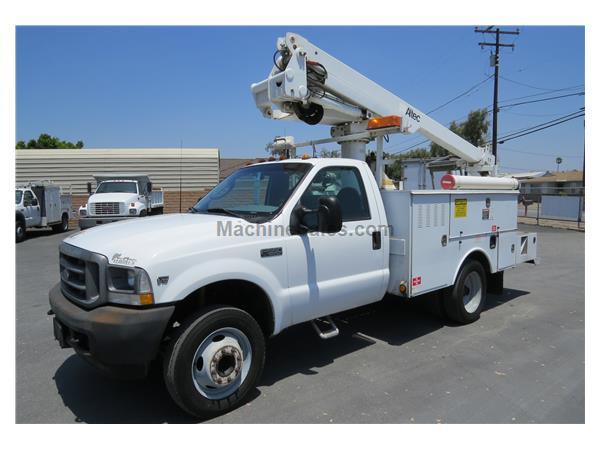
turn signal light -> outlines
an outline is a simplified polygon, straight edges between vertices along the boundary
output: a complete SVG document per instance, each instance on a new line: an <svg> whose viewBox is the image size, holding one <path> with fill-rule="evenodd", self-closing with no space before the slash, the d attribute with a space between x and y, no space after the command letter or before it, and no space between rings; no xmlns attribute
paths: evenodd
<svg viewBox="0 0 600 450"><path fill-rule="evenodd" d="M391 127L401 127L401 116L392 115L392 116L379 117L373 118L369 120L367 128L368 130L375 129Z"/></svg>
<svg viewBox="0 0 600 450"><path fill-rule="evenodd" d="M141 294L139 294L140 305L150 305L154 303L153 293L143 293Z"/></svg>

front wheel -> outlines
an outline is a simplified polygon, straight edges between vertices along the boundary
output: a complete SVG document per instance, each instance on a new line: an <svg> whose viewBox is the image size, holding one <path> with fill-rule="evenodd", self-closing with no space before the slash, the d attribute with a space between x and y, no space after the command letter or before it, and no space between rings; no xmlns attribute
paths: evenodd
<svg viewBox="0 0 600 450"><path fill-rule="evenodd" d="M199 417L208 417L223 413L239 406L256 385L262 372L265 358L265 343L262 331L255 319L246 312L236 308L224 306L218 306L202 310L187 324L182 324L170 343L164 363L164 376L166 385L173 400L183 409L192 415Z"/></svg>
<svg viewBox="0 0 600 450"><path fill-rule="evenodd" d="M463 265L459 273L455 285L444 292L444 308L449 318L461 324L467 324L478 320L486 299L487 283L486 273L481 263L475 260L470 260Z"/></svg>
<svg viewBox="0 0 600 450"><path fill-rule="evenodd" d="M17 243L22 241L25 239L26 231L26 227L23 221L18 219L16 221L16 241Z"/></svg>

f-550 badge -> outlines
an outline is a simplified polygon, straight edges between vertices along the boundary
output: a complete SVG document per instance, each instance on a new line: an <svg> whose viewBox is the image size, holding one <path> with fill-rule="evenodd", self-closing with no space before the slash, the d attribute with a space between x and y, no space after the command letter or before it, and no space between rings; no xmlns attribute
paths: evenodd
<svg viewBox="0 0 600 450"><path fill-rule="evenodd" d="M115 253L111 258L111 262L114 264L126 265L131 266L135 265L136 259L131 258L123 255L119 253Z"/></svg>

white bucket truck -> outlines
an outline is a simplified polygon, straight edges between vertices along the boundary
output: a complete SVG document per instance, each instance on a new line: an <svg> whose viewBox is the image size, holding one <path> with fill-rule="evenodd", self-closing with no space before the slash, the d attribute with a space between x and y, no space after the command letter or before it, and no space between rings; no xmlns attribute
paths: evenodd
<svg viewBox="0 0 600 450"><path fill-rule="evenodd" d="M79 225L82 230L94 226L126 219L130 219L163 213L163 191L152 191L152 184L148 175L140 174L121 173L119 174L111 174L93 175L97 185L93 195L91 191L91 183L88 183L88 192L90 196L87 203L79 208Z"/></svg>
<svg viewBox="0 0 600 450"><path fill-rule="evenodd" d="M536 258L536 234L517 231L517 182L495 177L495 157L483 149L476 148L405 102L292 32L277 41L276 63L267 79L251 87L257 106L266 117L296 119L312 124L332 124L332 138L294 145L292 138L278 139L272 147L275 154L288 153L290 158L250 165L229 176L193 207L190 213L108 225L71 236L60 245L61 281L49 292L56 339L104 370L145 373L149 363L161 355L166 385L176 403L191 414L202 417L222 413L241 404L260 379L265 359L265 339L295 324L311 321L321 338L332 338L339 332L330 314L379 301L389 293L401 301L427 292L442 291L448 318L464 324L478 320L489 290L502 290L502 271ZM455 167L464 175L446 175L440 190L404 191L383 189L383 138L385 134L421 132L459 157ZM294 158L296 148L323 142L341 143L342 159ZM375 172L365 163L366 143L377 140Z"/></svg>
<svg viewBox="0 0 600 450"><path fill-rule="evenodd" d="M69 221L71 214L72 199L70 194L61 194L60 186L45 181L29 183L25 185L16 187L16 242L20 242L25 239L27 228L41 228L50 226L56 232L66 232L69 227Z"/></svg>

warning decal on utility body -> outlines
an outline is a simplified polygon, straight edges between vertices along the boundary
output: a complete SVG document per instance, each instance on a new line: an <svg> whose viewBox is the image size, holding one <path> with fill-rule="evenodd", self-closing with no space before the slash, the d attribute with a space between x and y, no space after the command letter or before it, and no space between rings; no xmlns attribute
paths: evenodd
<svg viewBox="0 0 600 450"><path fill-rule="evenodd" d="M467 199L455 199L455 204L454 217L457 218L462 218L467 217Z"/></svg>

